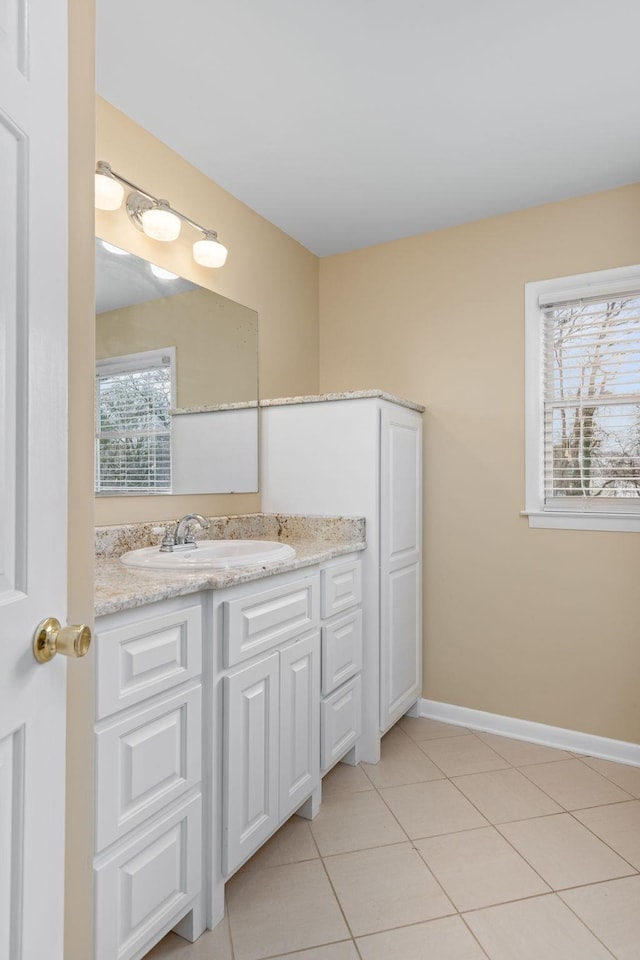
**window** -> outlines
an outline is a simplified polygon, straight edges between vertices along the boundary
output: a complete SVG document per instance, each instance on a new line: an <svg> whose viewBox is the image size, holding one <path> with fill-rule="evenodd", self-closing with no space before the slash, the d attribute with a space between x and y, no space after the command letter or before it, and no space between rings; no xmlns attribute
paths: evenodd
<svg viewBox="0 0 640 960"><path fill-rule="evenodd" d="M171 412L174 391L175 347L156 350L96 361L96 492L104 494L171 492Z"/></svg>
<svg viewBox="0 0 640 960"><path fill-rule="evenodd" d="M532 526L608 530L640 530L640 267L632 267L526 285L527 494L525 511Z"/></svg>

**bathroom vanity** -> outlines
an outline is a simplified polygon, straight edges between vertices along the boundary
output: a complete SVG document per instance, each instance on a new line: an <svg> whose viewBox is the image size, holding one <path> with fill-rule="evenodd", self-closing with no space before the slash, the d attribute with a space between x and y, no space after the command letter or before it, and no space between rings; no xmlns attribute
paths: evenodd
<svg viewBox="0 0 640 960"><path fill-rule="evenodd" d="M100 530L97 535L95 767L95 960L138 960L172 928L191 941L223 919L225 883L293 813L313 819L321 802L321 777L338 762L378 761L381 735L415 704L421 693L421 407L377 392L263 402L262 500L271 513L237 518L213 518L207 537L281 540L294 547L295 556L269 566L259 564L222 570L139 570L120 563L122 553L160 540L150 523Z"/></svg>
<svg viewBox="0 0 640 960"><path fill-rule="evenodd" d="M335 537L288 538L297 556L273 566L174 575L124 567L116 557L100 562L95 649L96 667L95 960L137 960L173 927L191 941L223 918L225 881L294 813L312 818L321 802L321 776L342 758L355 762L361 724L362 615L361 610L361 552L365 547L362 522L339 521L344 529ZM279 528L297 526L287 518L262 518Z"/></svg>

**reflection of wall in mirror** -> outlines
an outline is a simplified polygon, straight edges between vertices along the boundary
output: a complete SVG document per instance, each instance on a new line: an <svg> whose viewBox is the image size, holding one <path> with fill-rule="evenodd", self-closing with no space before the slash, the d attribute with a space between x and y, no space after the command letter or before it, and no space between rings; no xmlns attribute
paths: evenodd
<svg viewBox="0 0 640 960"><path fill-rule="evenodd" d="M176 347L177 406L181 408L243 402L255 402L257 398L257 327L256 314L247 308L203 289L199 289L102 313L96 317L96 355L99 359L139 352L170 344Z"/></svg>
<svg viewBox="0 0 640 960"><path fill-rule="evenodd" d="M172 419L172 493L177 494L215 490L236 493L256 492L258 488L258 429L257 404L248 407L177 414Z"/></svg>

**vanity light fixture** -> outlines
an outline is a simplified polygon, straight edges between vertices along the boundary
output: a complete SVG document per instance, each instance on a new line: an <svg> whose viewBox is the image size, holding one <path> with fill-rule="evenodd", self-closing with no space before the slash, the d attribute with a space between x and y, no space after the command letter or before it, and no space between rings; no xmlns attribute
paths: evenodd
<svg viewBox="0 0 640 960"><path fill-rule="evenodd" d="M113 176L110 165L102 161L97 161L95 173L95 204L96 208L107 211L117 210L121 206L124 196L124 188L117 178Z"/></svg>
<svg viewBox="0 0 640 960"><path fill-rule="evenodd" d="M214 268L221 267L225 262L227 255L227 251L225 247L217 241L217 236L215 232L205 231L205 238L197 241L193 244L193 252L194 260L199 264L206 267Z"/></svg>
<svg viewBox="0 0 640 960"><path fill-rule="evenodd" d="M182 223L187 224L202 234L203 238L193 243L193 255L195 262L202 266L214 268L223 266L227 258L227 248L219 242L215 231L203 227L190 218L171 207L167 200L159 199L145 191L112 170L110 164L104 161L98 161L96 165L95 178L95 205L98 209L112 211L120 208L127 188L130 191L127 196L126 205L128 216L133 224L151 238L163 242L175 240L180 234Z"/></svg>

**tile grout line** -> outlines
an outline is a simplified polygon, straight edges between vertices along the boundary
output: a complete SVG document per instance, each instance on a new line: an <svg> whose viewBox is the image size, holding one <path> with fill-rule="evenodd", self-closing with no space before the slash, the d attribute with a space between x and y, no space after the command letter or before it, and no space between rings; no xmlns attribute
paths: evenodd
<svg viewBox="0 0 640 960"><path fill-rule="evenodd" d="M548 888L544 894L533 895L537 897L547 895L554 890L551 886L539 872L514 846L502 833L499 829L497 825L492 823L482 812L470 798L469 799L449 777L449 780L456 789L486 821L489 828L494 830L503 839L519 858L521 858ZM514 901L508 902L518 902L519 900L530 899L528 896L524 898L518 898ZM492 904L478 909L485 909L490 906L495 906L501 904ZM473 829L486 829L486 827L470 828ZM524 817L519 821L511 821L514 822L523 822ZM452 834L443 834L439 836L447 836ZM459 832L468 832L466 831L456 831Z"/></svg>
<svg viewBox="0 0 640 960"><path fill-rule="evenodd" d="M547 892L527 897L517 898L511 901L502 901L496 904L489 904L484 907L477 909L487 909L493 906L500 906L506 903L512 903L541 897L542 896L557 895L558 891L552 886L528 860L499 829L499 825L493 823L488 819L471 799L465 795L452 778L445 774L445 779L449 781L463 797L468 802L472 805L479 815L483 817L487 823L488 827L493 829L497 832L519 858L523 860L548 888ZM525 778L531 783L553 802L557 803L563 813L566 813L573 817L576 823L580 824L579 820L573 816L571 811L567 810L564 806L548 794L534 782L530 777ZM442 890L450 901L455 905L447 891L440 882L437 876L431 870L427 862L415 845L413 840L409 838L412 845L427 867ZM543 815L542 817L526 817L511 821L504 821L504 823L515 823L561 815L557 813ZM610 882L611 879L622 879L626 877L619 878L610 878L607 880L588 882L584 884L578 884L571 887L559 889L566 890L592 885L592 883L601 883ZM462 833L477 829L486 829L487 827L477 827L459 831L452 831L446 834L439 834L434 836L449 836L458 833ZM508 763L508 767L502 769L513 769L520 772L518 768L505 758L502 758ZM605 845L615 854L627 863L629 862L606 844ZM640 872L630 864L629 865L636 875ZM463 918L463 913L456 907L457 914ZM416 840L421 839L431 839L431 836L423 838L415 838ZM604 842L594 834L592 835L604 843ZM583 922L587 929L590 929L587 924ZM442 738L445 739L458 739L456 738ZM547 762L559 762L557 761L544 761ZM374 784L374 788L380 792ZM483 772L494 772L492 771L480 771ZM605 806L608 804L603 804L599 806ZM583 808L587 810L593 808ZM465 911L469 913L475 911ZM620 802L629 802L627 801L617 801ZM404 830L401 823L400 827ZM463 776L466 774L462 774L458 776ZM634 874L628 874L627 877ZM425 781L428 782L436 782L434 781ZM385 802L383 797L380 798ZM481 740L477 736L476 739ZM405 784L400 785L405 787ZM393 811L390 811L393 816Z"/></svg>
<svg viewBox="0 0 640 960"><path fill-rule="evenodd" d="M551 885L527 859L511 842L499 829L498 825L491 822L482 812L470 798L466 796L460 788L454 783L452 777L445 775L447 780L452 783L461 794L477 811L482 816L486 819L489 824L505 841L513 850L533 871L549 889L546 893L521 898L511 901L506 901L484 906L471 911L465 911L465 913L471 913L505 905L507 903L513 903L522 902L526 900L535 899L545 896L554 896L563 903L578 920L588 931L604 948L613 958L615 956L595 932L589 926L582 918L578 916L568 903L558 895L560 891L552 887ZM569 810L537 784L514 764L505 757L501 757L509 764L509 769L514 769L522 772L526 779L536 787L553 802L558 804L562 811L568 814L579 824L583 826L597 839L603 843L615 854L627 863L630 863L616 851L607 844L584 824L573 816L573 811ZM606 880L594 881L590 883L575 885L571 887L559 889L563 892L588 886L607 883L617 879L627 879L635 874L637 876L640 872L633 865L629 864L635 873L624 877L610 878ZM486 953L482 944L478 942L473 931L466 922L464 913L458 910L457 912L474 938L479 944L480 948ZM532 818L522 818L512 821L505 821L505 823L521 822L525 822L530 819L542 819L534 817ZM607 806L613 804L597 804L593 807L579 808L580 809L593 809L599 806ZM595 773L599 775L599 771L593 770L588 764L584 764ZM561 815L557 813L552 814L542 815L547 817ZM451 899L444 888L440 885L449 899ZM629 802L626 800L622 801L613 801L618 803ZM438 836L446 836L451 834L442 834ZM542 761L545 762L560 762L558 761ZM494 751L500 756L499 751ZM612 781L611 782L616 786L620 787ZM608 780L610 779L604 776L604 779ZM466 831L455 831L458 832L468 832ZM493 771L483 771L487 773ZM628 799L633 800L633 796ZM477 737L482 743L481 738ZM422 838L426 840L431 838ZM421 857L420 851L417 851ZM484 828L475 828L478 829L486 829ZM459 775L464 776L465 774Z"/></svg>
<svg viewBox="0 0 640 960"><path fill-rule="evenodd" d="M534 779L527 774L525 770L521 770L522 774L532 783L546 795L560 806L568 813L572 811L558 800L553 797L547 790L537 784ZM593 805L594 807L607 805L618 802L626 802L626 800L619 800L617 801L606 801L603 803ZM582 764L594 774L599 777L603 776L585 764ZM606 777L602 777L602 779L610 783L625 793L627 793L611 781L609 781ZM586 807L576 809L588 809L592 808L588 806ZM632 796L628 795L628 800L634 799ZM563 762L561 761L550 761L553 762ZM579 758L571 758L575 760ZM532 767L536 765L528 765Z"/></svg>
<svg viewBox="0 0 640 960"><path fill-rule="evenodd" d="M625 792L629 792L627 790L606 774L595 768L585 761L588 759L600 760L605 763L613 763L614 765L627 766L631 766L632 769L640 769L639 767L634 767L633 765L625 764L596 757L592 757L588 755L580 755L575 758L582 762L584 766L601 776L617 787ZM631 795L633 799L640 799L640 796Z"/></svg>
<svg viewBox="0 0 640 960"><path fill-rule="evenodd" d="M639 875L640 872L620 854L599 837L584 824L579 821L578 818L573 816L573 811L569 810L562 804L549 794L529 777L525 778L536 787L552 801L556 803L561 807L562 811L572 817L576 823L584 827L597 839L601 842L624 862L629 864L634 873L622 877L610 878L605 880L588 882L584 884L573 885L570 887L557 889L552 886L529 861L511 842L499 829L499 825L489 822L490 826L494 828L505 841L514 851L534 872L550 889L547 893L521 898L514 901L506 901L503 903L517 902L529 899L540 898L538 897L553 895L557 897L570 909L571 909L559 895L559 890L565 891L593 885L607 883L617 879L627 879L631 876L635 875ZM522 818L512 821L504 821L504 823L511 823L526 822L527 820L540 819L546 817L562 815L557 813L551 814L543 815L543 817ZM467 797L453 781L451 777L446 777L472 805L483 817L484 815L482 812L471 799ZM582 918L578 917L581 923L607 950L607 952L610 952L606 946ZM600 806L605 806L614 805L605 803L596 805L594 807L578 808L581 809L594 809ZM525 777L526 774L508 760L511 769L514 769L522 772ZM489 905L477 909L488 909L492 906L503 906L502 902L497 904ZM619 803L628 802L635 798L629 797L629 800L619 801L614 801L614 803ZM464 921L464 916L460 911L459 913ZM592 771L599 775L599 771ZM544 761L547 762L559 762L557 761ZM590 770L589 764L585 764ZM445 836L449 834L439 835L441 836ZM477 912L475 911L465 911L468 912ZM608 779L605 776L604 779Z"/></svg>
<svg viewBox="0 0 640 960"><path fill-rule="evenodd" d="M424 750L420 750L425 756L441 773L441 777L429 780L419 780L406 783L379 786L371 779L364 764L359 765L371 786L361 790L338 790L334 796L325 798L339 801L349 794L369 793L374 790L406 839L387 844L386 843L323 855L320 850L312 828L312 821L308 822L309 833L326 877L344 920L350 938L325 944L304 948L304 951L316 949L333 944L351 942L358 957L362 960L362 954L344 910L330 877L326 861L333 857L359 853L369 850L377 850L408 843L411 849L415 850L428 872L453 908L454 912L426 920L420 920L410 924L403 924L368 934L361 934L363 938L419 925L425 923L433 923L445 918L455 916L459 917L484 955L489 955L466 921L465 915L514 903L518 903L543 897L554 896L577 918L580 923L604 948L610 956L615 956L606 945L582 918L578 916L568 903L562 898L561 894L586 887L601 885L638 876L640 871L608 843L596 834L589 826L578 819L576 813L581 811L613 806L636 801L640 798L631 795L607 776L592 768L579 757L570 759L577 759L597 776L610 783L627 795L625 799L609 801L571 810L559 802L529 776L522 767L531 767L546 763L560 762L560 760L543 760L518 766L495 750L472 731L462 734L451 737L433 737L421 742L427 743L431 740L454 740L473 736L506 764L504 768L496 768L496 772L500 769L513 769L520 773L537 789L551 801L558 805L560 811L531 817L524 817L492 823L454 781L458 777L470 775L463 773L449 776ZM458 909L445 888L415 845L419 841L439 837L443 837L488 828L493 829L507 844L513 851L540 879L550 889L545 892L487 905L464 911ZM556 889L551 886L539 872L500 830L500 826L512 823L519 823L561 815L567 813L576 824L585 828L589 834L601 843L624 863L628 865L632 872L623 876L594 881L590 881ZM414 786L442 781L449 781L456 790L485 821L484 825L412 839L387 802L382 791L397 787ZM278 960L296 954L298 950L282 953L262 960ZM228 931L232 960L236 958L229 916ZM419 741L415 741L407 731L398 727L407 741L421 749ZM317 857L310 858L296 862L309 862ZM495 771L475 771L480 774ZM286 866L286 864L277 864L274 866ZM227 904L226 914L230 915Z"/></svg>
<svg viewBox="0 0 640 960"><path fill-rule="evenodd" d="M594 831L586 824L579 820L578 816L575 816L573 811L568 811L569 815L581 826L588 831L591 835L602 843L613 853L630 866L632 870L636 875L640 874L640 870L625 857ZM597 809L595 808L579 808L582 809ZM598 881L602 883L607 881ZM614 880L618 878L610 878Z"/></svg>
<svg viewBox="0 0 640 960"><path fill-rule="evenodd" d="M312 828L312 821L308 821L310 833L327 880L345 923L358 957L362 960L361 955L352 930L341 902L330 876L322 854ZM368 790L363 792L369 792Z"/></svg>

